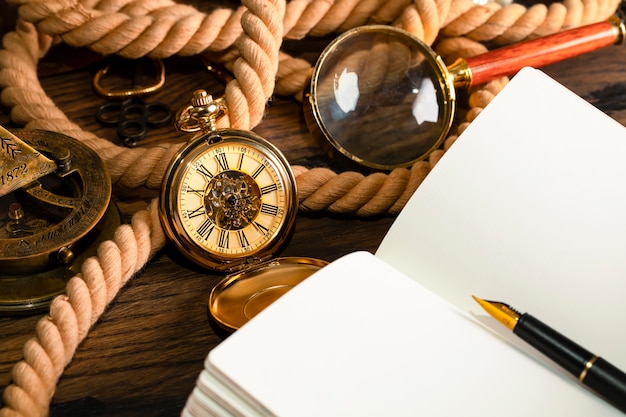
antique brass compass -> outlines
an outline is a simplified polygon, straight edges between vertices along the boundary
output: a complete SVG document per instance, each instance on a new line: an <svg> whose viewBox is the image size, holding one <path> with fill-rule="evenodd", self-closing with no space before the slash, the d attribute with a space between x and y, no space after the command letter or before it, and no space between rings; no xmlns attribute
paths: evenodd
<svg viewBox="0 0 626 417"><path fill-rule="evenodd" d="M234 129L216 129L216 122L227 110L222 98L214 99L204 89L194 92L190 105L180 110L177 116L177 128L183 132L201 132L180 150L168 167L161 189L160 216L165 233L181 253L196 264L211 270L230 273L213 290L209 298L209 311L218 324L229 330L236 329L307 276L327 263L309 258L289 258L271 259L289 238L294 225L298 206L295 179L287 160L277 148L265 139L251 132Z"/></svg>
<svg viewBox="0 0 626 417"><path fill-rule="evenodd" d="M0 314L13 314L37 311L47 306L54 296L62 293L68 280L78 272L79 266L86 257L95 254L95 248L101 240L111 237L114 229L121 222L115 209L110 208L111 192L111 182L103 162L94 151L73 138L54 132L35 130L17 130L12 133L0 126Z"/></svg>

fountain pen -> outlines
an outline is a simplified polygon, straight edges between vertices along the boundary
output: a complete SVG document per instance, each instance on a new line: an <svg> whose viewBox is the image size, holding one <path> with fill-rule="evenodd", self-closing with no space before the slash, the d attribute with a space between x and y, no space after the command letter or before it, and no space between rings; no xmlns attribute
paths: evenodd
<svg viewBox="0 0 626 417"><path fill-rule="evenodd" d="M618 409L626 413L626 374L602 358L592 353L527 313L522 314L503 302L487 301L474 296L474 300L489 314L523 340L528 343L576 377L584 384Z"/></svg>

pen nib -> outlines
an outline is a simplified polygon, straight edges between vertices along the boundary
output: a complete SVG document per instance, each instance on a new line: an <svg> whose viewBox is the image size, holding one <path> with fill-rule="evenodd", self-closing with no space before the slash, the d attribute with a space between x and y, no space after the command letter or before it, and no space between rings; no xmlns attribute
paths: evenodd
<svg viewBox="0 0 626 417"><path fill-rule="evenodd" d="M498 321L512 331L517 323L521 314L507 304L501 302L484 300L472 295L472 298L488 313Z"/></svg>

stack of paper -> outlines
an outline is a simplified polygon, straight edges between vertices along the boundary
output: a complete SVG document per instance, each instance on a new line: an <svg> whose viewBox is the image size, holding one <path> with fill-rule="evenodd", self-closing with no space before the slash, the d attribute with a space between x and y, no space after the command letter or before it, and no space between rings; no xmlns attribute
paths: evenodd
<svg viewBox="0 0 626 417"><path fill-rule="evenodd" d="M472 300L471 295L503 301L530 313L621 368L626 369L626 307L626 283L626 129L536 69L526 69L519 73L462 135L426 179L392 227L375 256L361 251L339 259L305 280L210 352L182 416L484 416L620 416L619 412L495 322Z"/></svg>

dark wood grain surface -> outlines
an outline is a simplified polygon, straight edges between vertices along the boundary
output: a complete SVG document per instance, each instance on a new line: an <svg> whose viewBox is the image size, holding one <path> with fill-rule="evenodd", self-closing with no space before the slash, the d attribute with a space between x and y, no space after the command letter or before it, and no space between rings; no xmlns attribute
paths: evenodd
<svg viewBox="0 0 626 417"><path fill-rule="evenodd" d="M209 324L206 302L211 289L221 277L196 268L181 258L169 245L139 274L124 287L82 344L59 382L51 410L52 416L175 416L180 412L210 349L218 344L226 335ZM390 215L365 219L348 216L334 216L327 213L302 214L298 216L294 236L281 254L321 258L330 261L355 250L375 250L394 219ZM82 127L117 142L113 128L101 128L94 120L95 110L104 100L92 93L90 85L94 72L103 64L99 57L83 52L61 48L48 56L40 67L43 87L67 115ZM545 68L547 73L610 115L624 126L626 119L626 52L623 46L616 46ZM254 131L274 141L292 163L310 166L326 160L306 128L300 104L291 98L275 98L268 107L267 116ZM165 88L150 99L167 102L175 109L186 103L191 92L198 88L221 90L221 84L205 71L196 58L173 58L166 60L167 78ZM23 343L34 335L35 326L41 315L0 318L0 385L2 389L10 383L12 365L21 359ZM152 131L144 146L152 146L162 141L180 141L180 136L170 127ZM589 158L600 158L611 149L599 149L589 137ZM0 115L0 122L6 126L10 123L5 109ZM152 194L146 193L141 196L148 199Z"/></svg>

